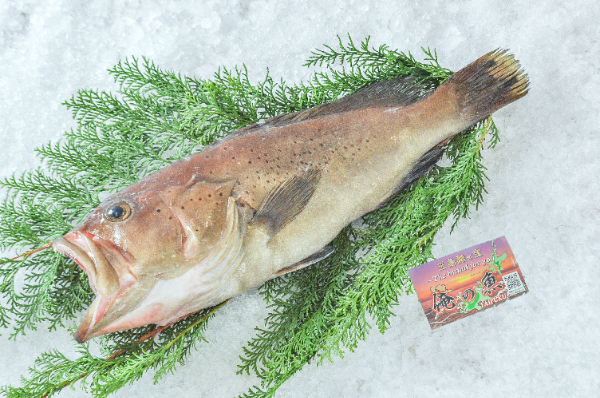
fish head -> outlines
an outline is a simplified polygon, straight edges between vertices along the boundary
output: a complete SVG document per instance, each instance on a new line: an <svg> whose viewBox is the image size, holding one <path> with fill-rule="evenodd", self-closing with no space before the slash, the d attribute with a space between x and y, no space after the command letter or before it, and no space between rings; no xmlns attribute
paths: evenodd
<svg viewBox="0 0 600 398"><path fill-rule="evenodd" d="M149 324L166 324L168 316L162 309L166 304L163 294L163 302L154 302L147 297L159 281L176 278L184 274L200 262L215 245L221 233L226 217L227 200L234 183L210 183L192 180L182 185L173 184L146 189L146 184L142 181L105 200L70 232L54 241L54 249L72 258L88 275L90 286L97 296L75 334L77 341L82 342L102 334ZM145 308L139 308L143 301Z"/></svg>

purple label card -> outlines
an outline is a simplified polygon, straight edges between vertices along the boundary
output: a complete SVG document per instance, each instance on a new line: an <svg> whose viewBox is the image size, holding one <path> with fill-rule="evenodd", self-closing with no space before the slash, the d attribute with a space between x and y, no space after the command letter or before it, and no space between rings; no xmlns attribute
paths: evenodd
<svg viewBox="0 0 600 398"><path fill-rule="evenodd" d="M502 303L527 292L528 288L512 251L505 237L501 237L446 256L411 269L409 273L421 304L432 329L436 328Z"/></svg>

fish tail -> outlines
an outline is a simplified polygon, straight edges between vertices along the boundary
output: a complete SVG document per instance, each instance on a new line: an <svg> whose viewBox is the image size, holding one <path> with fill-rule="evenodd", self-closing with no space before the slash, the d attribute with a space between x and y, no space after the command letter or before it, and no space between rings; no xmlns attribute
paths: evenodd
<svg viewBox="0 0 600 398"><path fill-rule="evenodd" d="M478 122L504 106L526 95L528 91L528 78L517 61L512 54L508 54L508 50L494 50L476 60L450 77L445 84L453 88L458 101L458 110L461 116L468 125Z"/></svg>

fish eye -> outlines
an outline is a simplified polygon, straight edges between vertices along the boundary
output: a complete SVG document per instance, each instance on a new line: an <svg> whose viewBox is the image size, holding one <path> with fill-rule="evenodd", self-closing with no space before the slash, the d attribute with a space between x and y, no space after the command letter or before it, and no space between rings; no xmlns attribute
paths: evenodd
<svg viewBox="0 0 600 398"><path fill-rule="evenodd" d="M119 202L107 210L105 214L108 220L115 222L120 222L126 220L131 214L131 208L128 203L123 202Z"/></svg>

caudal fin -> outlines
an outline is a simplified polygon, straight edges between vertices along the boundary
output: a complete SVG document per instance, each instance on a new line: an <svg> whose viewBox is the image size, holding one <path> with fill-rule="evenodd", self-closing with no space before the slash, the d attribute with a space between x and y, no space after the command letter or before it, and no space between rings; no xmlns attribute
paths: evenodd
<svg viewBox="0 0 600 398"><path fill-rule="evenodd" d="M445 83L453 86L458 100L459 112L468 124L476 123L506 105L526 95L528 91L528 78L517 61L512 54L507 54L508 50L495 50L483 56L459 71L449 78Z"/></svg>

